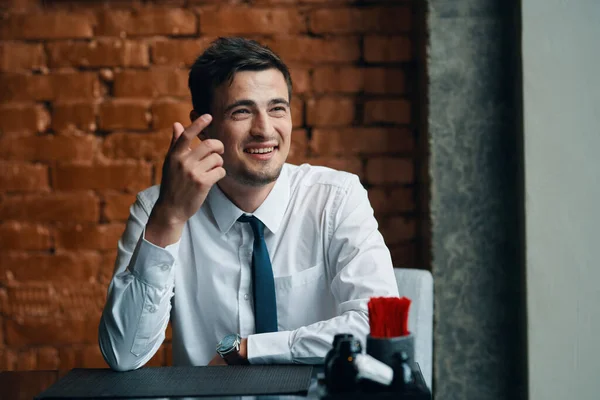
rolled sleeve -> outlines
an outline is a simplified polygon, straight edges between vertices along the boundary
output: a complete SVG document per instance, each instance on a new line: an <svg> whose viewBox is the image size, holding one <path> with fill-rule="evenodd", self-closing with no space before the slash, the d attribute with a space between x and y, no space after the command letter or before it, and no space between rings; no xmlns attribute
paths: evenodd
<svg viewBox="0 0 600 400"><path fill-rule="evenodd" d="M291 331L282 331L278 332L249 335L247 344L248 350L248 361L252 364L287 364L292 363L292 356L290 344Z"/></svg>

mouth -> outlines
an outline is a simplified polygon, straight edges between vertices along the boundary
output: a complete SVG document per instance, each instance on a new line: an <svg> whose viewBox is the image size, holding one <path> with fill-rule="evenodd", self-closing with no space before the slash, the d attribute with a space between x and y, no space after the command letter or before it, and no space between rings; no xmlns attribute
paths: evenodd
<svg viewBox="0 0 600 400"><path fill-rule="evenodd" d="M244 151L250 158L259 161L267 161L271 159L274 155L278 149L278 146L262 146L260 147L253 147L245 148Z"/></svg>
<svg viewBox="0 0 600 400"><path fill-rule="evenodd" d="M244 150L245 153L254 154L266 154L274 152L278 147L279 146L272 146L270 147L253 148L245 149Z"/></svg>

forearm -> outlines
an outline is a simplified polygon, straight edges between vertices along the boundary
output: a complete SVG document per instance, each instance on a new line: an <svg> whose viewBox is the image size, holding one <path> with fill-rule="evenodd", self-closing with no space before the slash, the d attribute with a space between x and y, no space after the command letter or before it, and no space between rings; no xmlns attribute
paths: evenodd
<svg viewBox="0 0 600 400"><path fill-rule="evenodd" d="M335 334L342 333L351 333L364 344L369 329L366 305L364 310L360 307L356 309L349 310L336 317L299 328L292 331L284 331L265 334L249 335L247 345L247 355L251 364L279 364L294 363L317 364L322 362L326 354L330 350Z"/></svg>
<svg viewBox="0 0 600 400"><path fill-rule="evenodd" d="M108 291L107 299L99 327L99 343L103 356L111 368L118 370L128 370L138 368L151 358L164 339L164 334L169 318L174 281L174 268L178 251L178 243L162 248L144 240L144 229L148 216L146 203L139 199L132 208L130 216L125 232L119 241L115 272Z"/></svg>
<svg viewBox="0 0 600 400"><path fill-rule="evenodd" d="M101 351L108 365L113 369L122 371L136 369L142 366L153 356L164 340L165 330L169 320L171 291L159 290L143 282L128 271L124 271L113 279L99 327L99 342Z"/></svg>

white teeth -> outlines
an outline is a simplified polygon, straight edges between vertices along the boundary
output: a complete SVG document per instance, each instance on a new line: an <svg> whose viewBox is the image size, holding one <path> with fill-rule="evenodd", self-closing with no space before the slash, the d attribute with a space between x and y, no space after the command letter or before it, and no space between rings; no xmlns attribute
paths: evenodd
<svg viewBox="0 0 600 400"><path fill-rule="evenodd" d="M252 149L248 149L247 152L251 154L256 154L269 153L273 151L274 151L274 147L267 147L269 148Z"/></svg>

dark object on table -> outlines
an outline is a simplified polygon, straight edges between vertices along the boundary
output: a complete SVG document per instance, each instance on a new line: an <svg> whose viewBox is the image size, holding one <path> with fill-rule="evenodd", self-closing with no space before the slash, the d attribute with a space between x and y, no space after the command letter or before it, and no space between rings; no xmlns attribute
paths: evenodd
<svg viewBox="0 0 600 400"><path fill-rule="evenodd" d="M168 367L146 368L125 372L117 372L106 369L74 369L48 389L37 396L37 399L61 398L66 399L105 398L189 397L202 396L233 396L279 394L291 394L304 396L308 393L312 374L312 366L292 365L277 365L275 366L238 366L216 367Z"/></svg>
<svg viewBox="0 0 600 400"><path fill-rule="evenodd" d="M377 390L373 390L373 387L366 387L364 382L358 385L353 392L334 392L328 391L326 387L321 387L319 394L320 399L325 400L385 400L389 399L400 400L431 400L431 392L425 382L418 364L414 363L411 367L412 384L408 385L402 390L392 390L390 386L384 388L381 384Z"/></svg>
<svg viewBox="0 0 600 400"><path fill-rule="evenodd" d="M353 361L355 356L362 352L362 346L358 340L349 335L351 337L343 338L338 338L337 343L334 338L334 347L328 357L325 366L325 381L328 391L335 392L350 392L356 389L358 371Z"/></svg>

